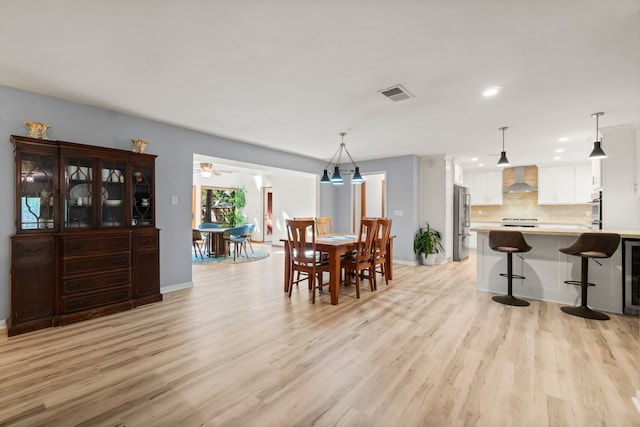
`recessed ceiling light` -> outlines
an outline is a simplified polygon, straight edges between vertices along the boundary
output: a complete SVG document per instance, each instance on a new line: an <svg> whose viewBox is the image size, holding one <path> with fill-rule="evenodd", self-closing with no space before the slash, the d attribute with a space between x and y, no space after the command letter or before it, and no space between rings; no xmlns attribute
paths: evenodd
<svg viewBox="0 0 640 427"><path fill-rule="evenodd" d="M496 95L496 94L500 91L501 87L495 86L494 87L490 87L486 89L483 93L483 96L488 97Z"/></svg>
<svg viewBox="0 0 640 427"><path fill-rule="evenodd" d="M484 163L479 163L478 166L481 167L485 166Z"/></svg>
<svg viewBox="0 0 640 427"><path fill-rule="evenodd" d="M565 149L561 148L559 148L554 151L557 153L561 153L565 151Z"/></svg>
<svg viewBox="0 0 640 427"><path fill-rule="evenodd" d="M560 156L556 156L552 158L555 160L560 160L563 158Z"/></svg>
<svg viewBox="0 0 640 427"><path fill-rule="evenodd" d="M557 140L560 142L566 142L570 139L567 137L562 137Z"/></svg>
<svg viewBox="0 0 640 427"><path fill-rule="evenodd" d="M475 161L474 162L479 160L477 159L479 158L475 157L471 159L471 161Z"/></svg>

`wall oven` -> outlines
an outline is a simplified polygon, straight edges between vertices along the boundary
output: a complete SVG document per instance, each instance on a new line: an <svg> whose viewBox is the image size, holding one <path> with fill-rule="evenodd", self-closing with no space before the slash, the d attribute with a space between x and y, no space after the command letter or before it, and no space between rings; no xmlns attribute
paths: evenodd
<svg viewBox="0 0 640 427"><path fill-rule="evenodd" d="M629 315L640 316L640 240L636 239L623 239L623 291L623 313Z"/></svg>

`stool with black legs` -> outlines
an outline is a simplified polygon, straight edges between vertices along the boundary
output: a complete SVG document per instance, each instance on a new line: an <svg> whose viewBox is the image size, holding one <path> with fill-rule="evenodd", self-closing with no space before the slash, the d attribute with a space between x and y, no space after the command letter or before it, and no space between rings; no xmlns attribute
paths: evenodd
<svg viewBox="0 0 640 427"><path fill-rule="evenodd" d="M489 245L491 249L495 251L507 253L507 273L499 275L508 279L508 295L493 296L493 300L500 303L513 306L529 306L529 302L512 296L512 283L514 278L519 279L525 279L525 277L513 274L513 260L512 258L514 253L522 253L530 251L532 247L528 245L521 232L517 231L490 231L489 236Z"/></svg>
<svg viewBox="0 0 640 427"><path fill-rule="evenodd" d="M589 258L593 258L597 262L596 258L608 258L612 256L618 248L621 237L617 234L613 233L583 233L578 238L570 247L558 249L563 253L581 257L581 281L569 280L565 281L566 284L577 285L581 285L581 306L570 306L561 307L562 311L572 315L595 320L607 320L611 318L603 313L592 310L587 305L588 287L596 285L588 282L588 264Z"/></svg>

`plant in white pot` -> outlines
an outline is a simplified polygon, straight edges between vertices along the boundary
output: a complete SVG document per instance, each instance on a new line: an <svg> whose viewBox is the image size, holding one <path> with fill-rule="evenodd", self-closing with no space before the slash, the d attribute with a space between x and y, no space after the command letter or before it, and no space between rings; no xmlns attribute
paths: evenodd
<svg viewBox="0 0 640 427"><path fill-rule="evenodd" d="M419 254L421 259L421 263L425 265L431 265L435 264L438 252L444 249L441 244L441 235L439 231L432 229L428 223L426 223L426 227L419 229L414 238L414 253Z"/></svg>

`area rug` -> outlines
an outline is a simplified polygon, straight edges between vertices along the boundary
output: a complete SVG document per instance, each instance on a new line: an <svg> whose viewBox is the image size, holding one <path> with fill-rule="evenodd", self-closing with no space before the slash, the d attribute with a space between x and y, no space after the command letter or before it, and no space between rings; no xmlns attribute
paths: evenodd
<svg viewBox="0 0 640 427"><path fill-rule="evenodd" d="M218 265L234 264L233 256L223 257L207 257L204 253L201 259L200 256L194 257L192 253L192 264L195 265L209 264ZM253 254L249 249L249 257L244 255L236 257L235 263L243 263L255 261L263 259L269 256L269 252L258 250L254 250Z"/></svg>

